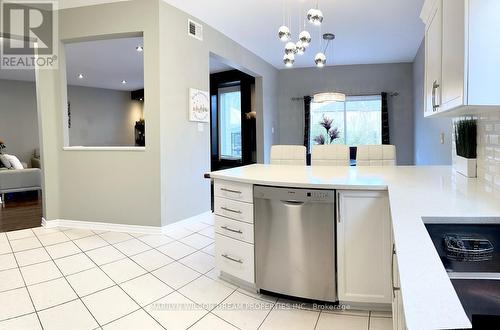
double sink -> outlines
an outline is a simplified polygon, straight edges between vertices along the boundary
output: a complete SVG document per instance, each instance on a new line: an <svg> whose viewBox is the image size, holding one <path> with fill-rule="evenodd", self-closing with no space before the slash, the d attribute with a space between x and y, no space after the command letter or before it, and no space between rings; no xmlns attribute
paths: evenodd
<svg viewBox="0 0 500 330"><path fill-rule="evenodd" d="M425 225L440 258L447 272L465 311L471 322L474 329L492 329L492 324L500 325L500 219L458 219L424 219Z"/></svg>

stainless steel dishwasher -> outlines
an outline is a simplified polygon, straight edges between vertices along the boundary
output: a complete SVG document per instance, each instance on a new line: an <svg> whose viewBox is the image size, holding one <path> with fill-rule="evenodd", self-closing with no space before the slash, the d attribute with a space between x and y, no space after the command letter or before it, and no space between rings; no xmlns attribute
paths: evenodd
<svg viewBox="0 0 500 330"><path fill-rule="evenodd" d="M337 300L335 263L334 190L280 188L263 186L254 186L255 248L256 284L259 289L290 296L333 302Z"/></svg>

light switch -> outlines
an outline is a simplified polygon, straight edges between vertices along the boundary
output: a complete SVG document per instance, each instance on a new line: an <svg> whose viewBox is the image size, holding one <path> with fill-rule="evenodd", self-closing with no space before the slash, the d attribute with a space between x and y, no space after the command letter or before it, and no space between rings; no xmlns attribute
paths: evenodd
<svg viewBox="0 0 500 330"><path fill-rule="evenodd" d="M204 125L203 123L199 123L197 124L198 130L198 132L203 132L204 130Z"/></svg>
<svg viewBox="0 0 500 330"><path fill-rule="evenodd" d="M445 135L446 134L442 133L440 135L440 143L443 144L445 143Z"/></svg>

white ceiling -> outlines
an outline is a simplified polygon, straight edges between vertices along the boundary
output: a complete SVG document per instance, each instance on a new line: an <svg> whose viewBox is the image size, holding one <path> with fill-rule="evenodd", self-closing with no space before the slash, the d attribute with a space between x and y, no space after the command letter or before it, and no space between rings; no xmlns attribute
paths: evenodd
<svg viewBox="0 0 500 330"><path fill-rule="evenodd" d="M87 6L100 4L104 3L108 3L124 1L130 1L128 0L59 0L59 8L62 9L77 7Z"/></svg>
<svg viewBox="0 0 500 330"><path fill-rule="evenodd" d="M295 67L314 67L313 56L320 48L318 41L320 33L331 32L337 35L327 54L327 65L369 64L378 63L412 62L422 39L424 30L418 15L425 0L319 0L319 6L325 17L321 30L306 23L306 29L311 32L314 41L304 55L296 57ZM283 3L287 3L287 11L291 13L291 24L292 34L296 39L299 28L299 13L303 17L309 8L315 5L315 0L213 0L209 1L189 0L163 0L207 23L278 68L284 68L282 61L284 44L277 39L277 30L283 21ZM82 48L75 44L68 48L70 65L68 71L68 78L71 84L107 88L131 90L143 87L143 76L137 73L143 70L143 63L135 49L136 40L126 44L125 39L115 44L107 44L100 42L92 47ZM66 8L93 5L101 3L125 1L129 0L59 0L60 8ZM33 72L10 71L0 70L0 79L33 80ZM233 68L220 61L211 61L211 72L222 71ZM80 71L86 75L84 81L74 78ZM123 78L129 82L126 86L117 85ZM120 56L115 56L118 47L123 50ZM106 68L112 71L111 75L100 69ZM98 48L99 57L92 52Z"/></svg>
<svg viewBox="0 0 500 330"><path fill-rule="evenodd" d="M135 38L125 38L83 42L65 44L67 68L66 67L68 84L72 85L120 90L130 91L144 88L144 74L143 53L136 51L136 47L143 44L143 37L137 37ZM77 78L80 73L84 75L83 79ZM127 84L122 84L121 80L126 80Z"/></svg>
<svg viewBox="0 0 500 330"><path fill-rule="evenodd" d="M327 55L330 59L326 64L333 65L412 62L423 37L424 29L419 17L424 0L319 0L319 7L323 12L325 18L322 26L321 33L330 32L335 34L336 38ZM277 39L277 31L283 20L283 2L285 1L292 15L291 27L293 38L297 38L299 26L299 13L303 17L309 8L313 7L316 1L312 0L215 0L208 1L192 0L163 0L174 6L202 20L261 57L278 68L284 68L282 61L284 44ZM313 57L319 49L318 41L319 29L307 23L306 28L316 40L303 56L296 56L295 67L303 67L314 66ZM333 63L331 59L333 53Z"/></svg>

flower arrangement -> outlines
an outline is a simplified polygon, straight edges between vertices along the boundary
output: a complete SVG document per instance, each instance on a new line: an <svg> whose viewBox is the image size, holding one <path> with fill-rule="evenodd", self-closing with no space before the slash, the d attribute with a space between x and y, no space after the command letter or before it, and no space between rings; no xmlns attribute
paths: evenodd
<svg viewBox="0 0 500 330"><path fill-rule="evenodd" d="M4 149L6 148L6 147L5 143L1 140L0 141L0 154L2 154Z"/></svg>
<svg viewBox="0 0 500 330"><path fill-rule="evenodd" d="M321 145L328 144L332 144L335 140L339 138L340 134L339 130L335 127L332 126L333 122L333 120L326 116L323 116L322 120L318 123L326 130L326 135L322 134L317 135L313 139L316 144Z"/></svg>

